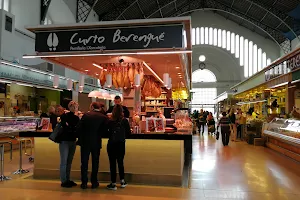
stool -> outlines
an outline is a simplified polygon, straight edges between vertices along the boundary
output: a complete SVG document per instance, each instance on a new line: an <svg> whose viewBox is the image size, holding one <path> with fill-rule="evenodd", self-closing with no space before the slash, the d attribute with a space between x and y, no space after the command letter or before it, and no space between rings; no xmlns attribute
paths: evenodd
<svg viewBox="0 0 300 200"><path fill-rule="evenodd" d="M23 155L22 157L23 151L23 144L24 142L25 151L25 155L31 156L32 154L32 140L29 138L21 138L17 139L19 142L19 169L12 174L24 174L29 172L29 170L24 170L22 167L22 161ZM30 142L31 154L28 154L27 151L27 144L28 140Z"/></svg>
<svg viewBox="0 0 300 200"><path fill-rule="evenodd" d="M4 152L5 146L3 145L8 144L10 145L10 161L12 161L12 142L10 141L0 141L0 159L1 163L0 168L0 182L3 181L9 180L12 178L5 176L4 175Z"/></svg>

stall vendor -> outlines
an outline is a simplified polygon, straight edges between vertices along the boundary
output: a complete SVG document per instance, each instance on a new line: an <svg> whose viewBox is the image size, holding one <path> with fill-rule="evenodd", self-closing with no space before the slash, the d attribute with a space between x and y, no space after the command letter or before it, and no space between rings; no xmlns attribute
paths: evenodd
<svg viewBox="0 0 300 200"><path fill-rule="evenodd" d="M125 118L129 118L130 114L128 108L126 106L122 105L123 109L124 116ZM122 101L121 102L121 98L120 96L116 96L114 99L114 104L117 105L121 105ZM106 114L111 113L112 113L114 106L111 106L106 112Z"/></svg>

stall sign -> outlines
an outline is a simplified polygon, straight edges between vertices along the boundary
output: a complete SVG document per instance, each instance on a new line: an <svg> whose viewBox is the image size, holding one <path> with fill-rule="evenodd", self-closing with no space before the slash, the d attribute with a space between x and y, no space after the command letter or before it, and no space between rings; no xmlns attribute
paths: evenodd
<svg viewBox="0 0 300 200"><path fill-rule="evenodd" d="M35 50L38 52L65 52L88 51L115 50L137 50L148 49L183 48L183 25L172 25L164 26L160 25L160 26L127 27L117 28L98 28L82 29L56 30L36 32L36 37Z"/></svg>
<svg viewBox="0 0 300 200"><path fill-rule="evenodd" d="M286 74L296 69L300 68L300 53L276 65L269 69L265 72L265 80L268 81L281 75Z"/></svg>

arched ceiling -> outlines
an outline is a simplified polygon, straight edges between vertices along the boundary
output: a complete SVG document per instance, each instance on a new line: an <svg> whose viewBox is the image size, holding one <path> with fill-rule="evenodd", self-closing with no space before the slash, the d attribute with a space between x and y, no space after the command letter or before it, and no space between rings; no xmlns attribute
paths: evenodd
<svg viewBox="0 0 300 200"><path fill-rule="evenodd" d="M94 9L99 16L100 21L126 20L133 19L160 18L183 16L189 15L193 12L202 9L207 10L211 10L221 15L227 19L231 20L267 38L275 40L280 44L287 39L292 40L300 33L300 0L97 0L85 0L90 6L94 5ZM299 12L294 9L298 8Z"/></svg>

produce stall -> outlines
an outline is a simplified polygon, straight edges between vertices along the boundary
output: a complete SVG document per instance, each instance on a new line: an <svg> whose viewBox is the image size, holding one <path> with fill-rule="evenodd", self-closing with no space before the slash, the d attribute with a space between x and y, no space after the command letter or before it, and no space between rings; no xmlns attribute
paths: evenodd
<svg viewBox="0 0 300 200"><path fill-rule="evenodd" d="M185 148L186 141L191 144L192 137L190 129L179 132L175 126L170 129L166 126L170 119L165 119L160 111L164 111L170 104L171 91L180 87L190 91L191 81L191 24L190 17L182 17L178 18L137 20L77 24L71 25L56 25L29 27L28 30L34 32L36 36L36 55L25 55L24 58L40 58L77 71L86 76L90 76L99 79L101 86L118 90L123 94L123 105L129 107L133 133L126 142L126 155L125 159L128 181L138 183L168 185L181 185L183 178L183 168L185 153L192 153ZM26 136L35 136L35 161L34 178L58 178L59 153L56 145L47 140L47 134L29 132ZM101 180L108 180L108 161L107 154L103 152L100 157L100 174ZM77 149L72 167L72 174L78 179L80 174L80 162L79 149ZM147 111L157 112L159 119L152 117L155 121L143 116L141 112L143 105ZM158 122L148 131L141 127L146 127L146 121ZM80 90L85 87L81 80L78 84ZM103 140L104 144L108 140Z"/></svg>

